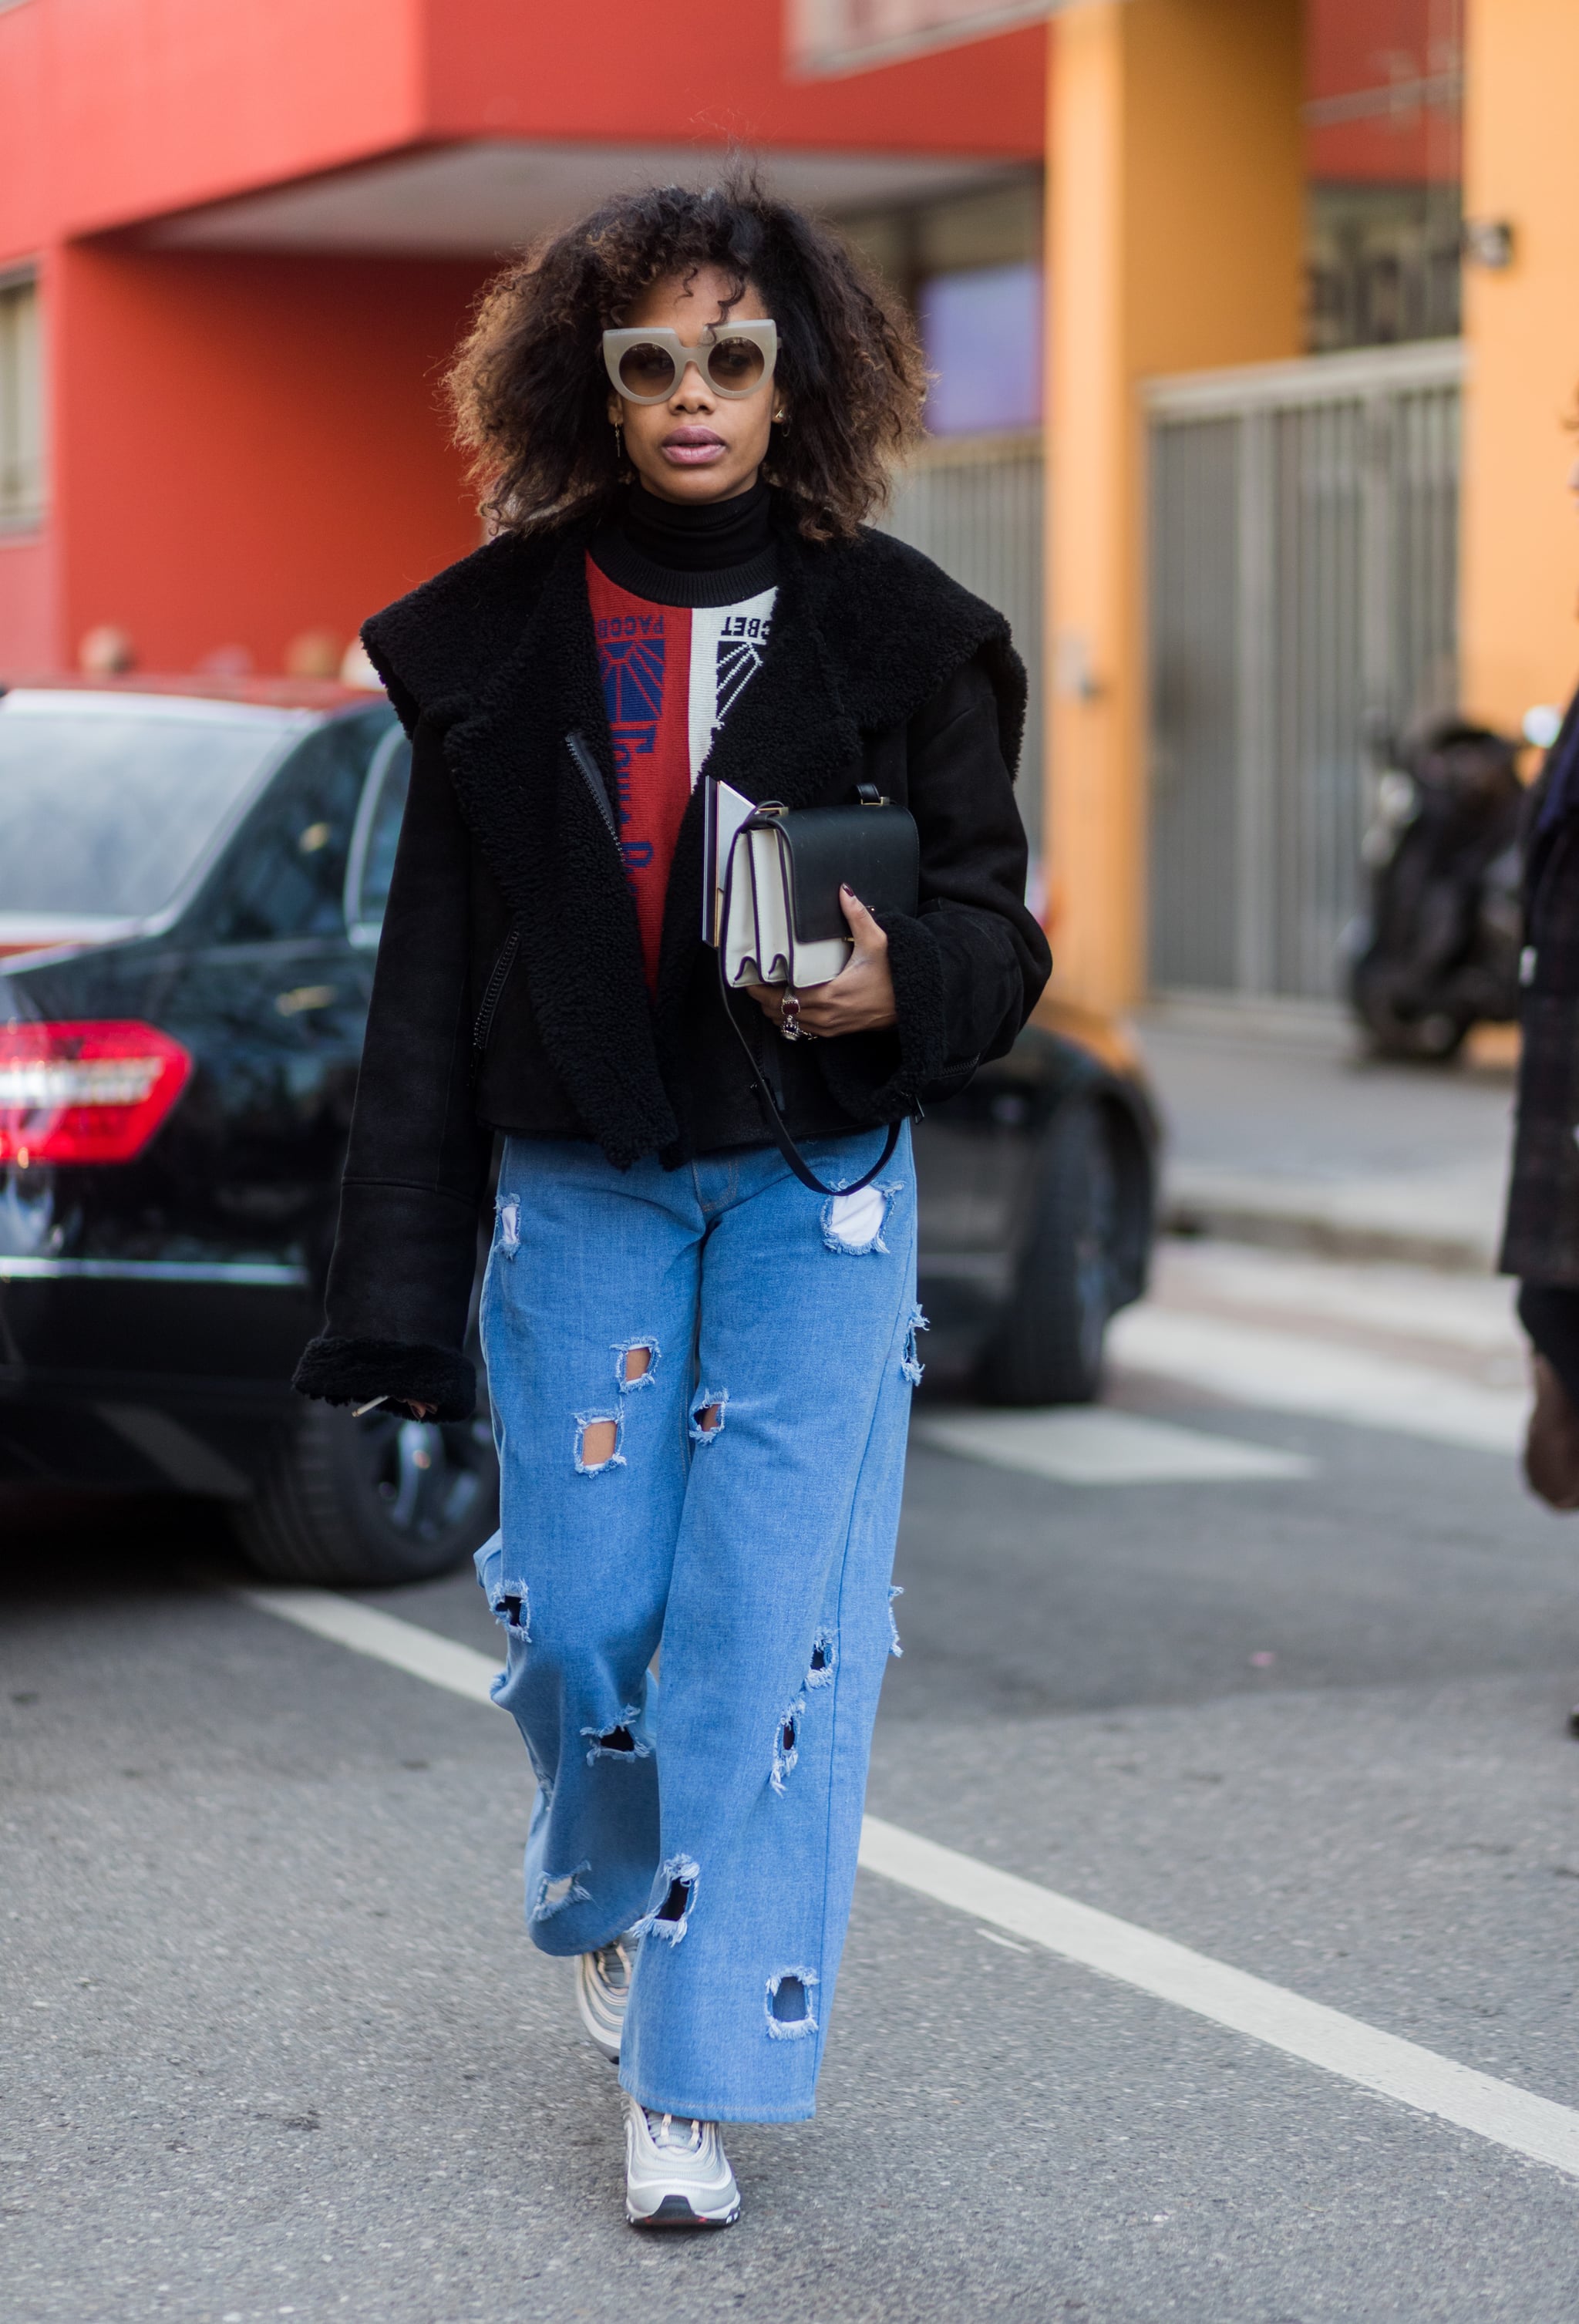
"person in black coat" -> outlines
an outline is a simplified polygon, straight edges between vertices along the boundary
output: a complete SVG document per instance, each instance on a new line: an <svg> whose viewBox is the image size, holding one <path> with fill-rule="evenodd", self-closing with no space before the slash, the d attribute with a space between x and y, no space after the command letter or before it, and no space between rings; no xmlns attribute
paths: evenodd
<svg viewBox="0 0 1579 2324"><path fill-rule="evenodd" d="M504 1140L481 1322L502 1472L502 1531L477 1558L510 1656L496 1695L518 1717L540 1781L527 1855L529 1929L540 1948L576 1959L580 2015L626 2089L627 2213L635 2224L725 2225L739 2206L716 2124L808 2115L850 1897L868 1744L884 1655L908 1391L918 1377L910 1117L1010 1047L1047 980L1048 951L1024 899L1026 845L1012 792L1026 686L1004 620L912 549L863 524L919 429L923 373L910 330L837 239L745 182L623 196L560 235L491 292L451 379L463 432L487 480L495 538L366 623L365 644L414 744L411 788L379 955L321 1333L298 1368L304 1394L464 1418L476 1391L464 1346L478 1223L496 1140ZM915 817L921 862L916 910L873 913L846 888L849 963L828 984L726 998L703 932L704 770L753 803L854 807L863 784Z"/></svg>
<svg viewBox="0 0 1579 2324"><path fill-rule="evenodd" d="M1529 796L1524 823L1524 948L1520 961L1521 1047L1512 1173L1501 1267L1519 1278L1519 1314L1533 1344L1536 1402L1526 1448L1526 1471L1532 1489L1556 1509L1579 1508L1579 700L1575 696Z"/></svg>
<svg viewBox="0 0 1579 2324"><path fill-rule="evenodd" d="M1519 1314L1532 1342L1536 1398L1526 1443L1525 1469L1531 1489L1556 1510L1579 1509L1579 698L1574 696L1528 799L1523 825L1523 909L1525 942L1519 965L1521 1046L1513 1164L1501 1267L1520 1279ZM1568 476L1570 491L1579 505L1578 462ZM1578 1707L1570 1715L1570 1730L1579 1738Z"/></svg>

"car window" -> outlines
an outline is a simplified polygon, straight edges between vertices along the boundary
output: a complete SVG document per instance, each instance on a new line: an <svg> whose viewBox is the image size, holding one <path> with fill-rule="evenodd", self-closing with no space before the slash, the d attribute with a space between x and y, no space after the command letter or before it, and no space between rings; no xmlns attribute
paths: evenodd
<svg viewBox="0 0 1579 2324"><path fill-rule="evenodd" d="M235 945L344 933L344 890L357 810L373 756L390 728L391 714L384 706L331 721L307 736L285 763L231 850L214 899L209 940Z"/></svg>
<svg viewBox="0 0 1579 2324"><path fill-rule="evenodd" d="M351 847L346 890L346 918L355 939L366 945L375 942L386 908L411 775L411 748L405 735L397 729L385 736L374 755L359 808Z"/></svg>
<svg viewBox="0 0 1579 2324"><path fill-rule="evenodd" d="M300 716L248 706L150 696L130 697L18 688L0 696L0 917L42 925L51 918L80 923L151 918L170 905L302 724Z"/></svg>

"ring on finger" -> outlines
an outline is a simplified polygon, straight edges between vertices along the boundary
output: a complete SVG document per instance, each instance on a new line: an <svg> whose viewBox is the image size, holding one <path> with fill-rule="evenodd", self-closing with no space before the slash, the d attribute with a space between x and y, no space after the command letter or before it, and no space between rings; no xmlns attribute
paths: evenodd
<svg viewBox="0 0 1579 2324"><path fill-rule="evenodd" d="M808 1028L802 1027L799 1021L800 999L791 991L786 988L780 1002L780 1031L787 1041L810 1040L817 1037Z"/></svg>

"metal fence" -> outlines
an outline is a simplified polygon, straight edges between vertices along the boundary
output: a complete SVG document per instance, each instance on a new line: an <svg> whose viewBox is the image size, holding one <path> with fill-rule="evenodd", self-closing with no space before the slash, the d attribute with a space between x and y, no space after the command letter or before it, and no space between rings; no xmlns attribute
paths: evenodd
<svg viewBox="0 0 1579 2324"><path fill-rule="evenodd" d="M1340 989L1342 934L1362 905L1361 845L1373 726L1399 726L1454 701L1458 421L1464 356L1458 341L1442 341L1157 382L1150 388L1150 983L1231 998L1328 999Z"/></svg>
<svg viewBox="0 0 1579 2324"><path fill-rule="evenodd" d="M884 529L923 550L961 584L1006 613L1030 678L1030 696L1018 796L1035 859L1039 853L1042 795L1042 570L1043 458L1040 435L1019 433L931 440L905 471L882 523Z"/></svg>

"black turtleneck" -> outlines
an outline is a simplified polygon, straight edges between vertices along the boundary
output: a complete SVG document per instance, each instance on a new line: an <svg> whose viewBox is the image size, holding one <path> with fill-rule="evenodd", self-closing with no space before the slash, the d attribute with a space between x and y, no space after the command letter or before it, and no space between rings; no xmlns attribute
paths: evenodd
<svg viewBox="0 0 1579 2324"><path fill-rule="evenodd" d="M638 479L628 487L617 514L596 533L589 550L599 569L620 587L655 603L697 607L735 604L776 586L772 490L760 479L747 493L711 503L673 503L649 492Z"/></svg>

